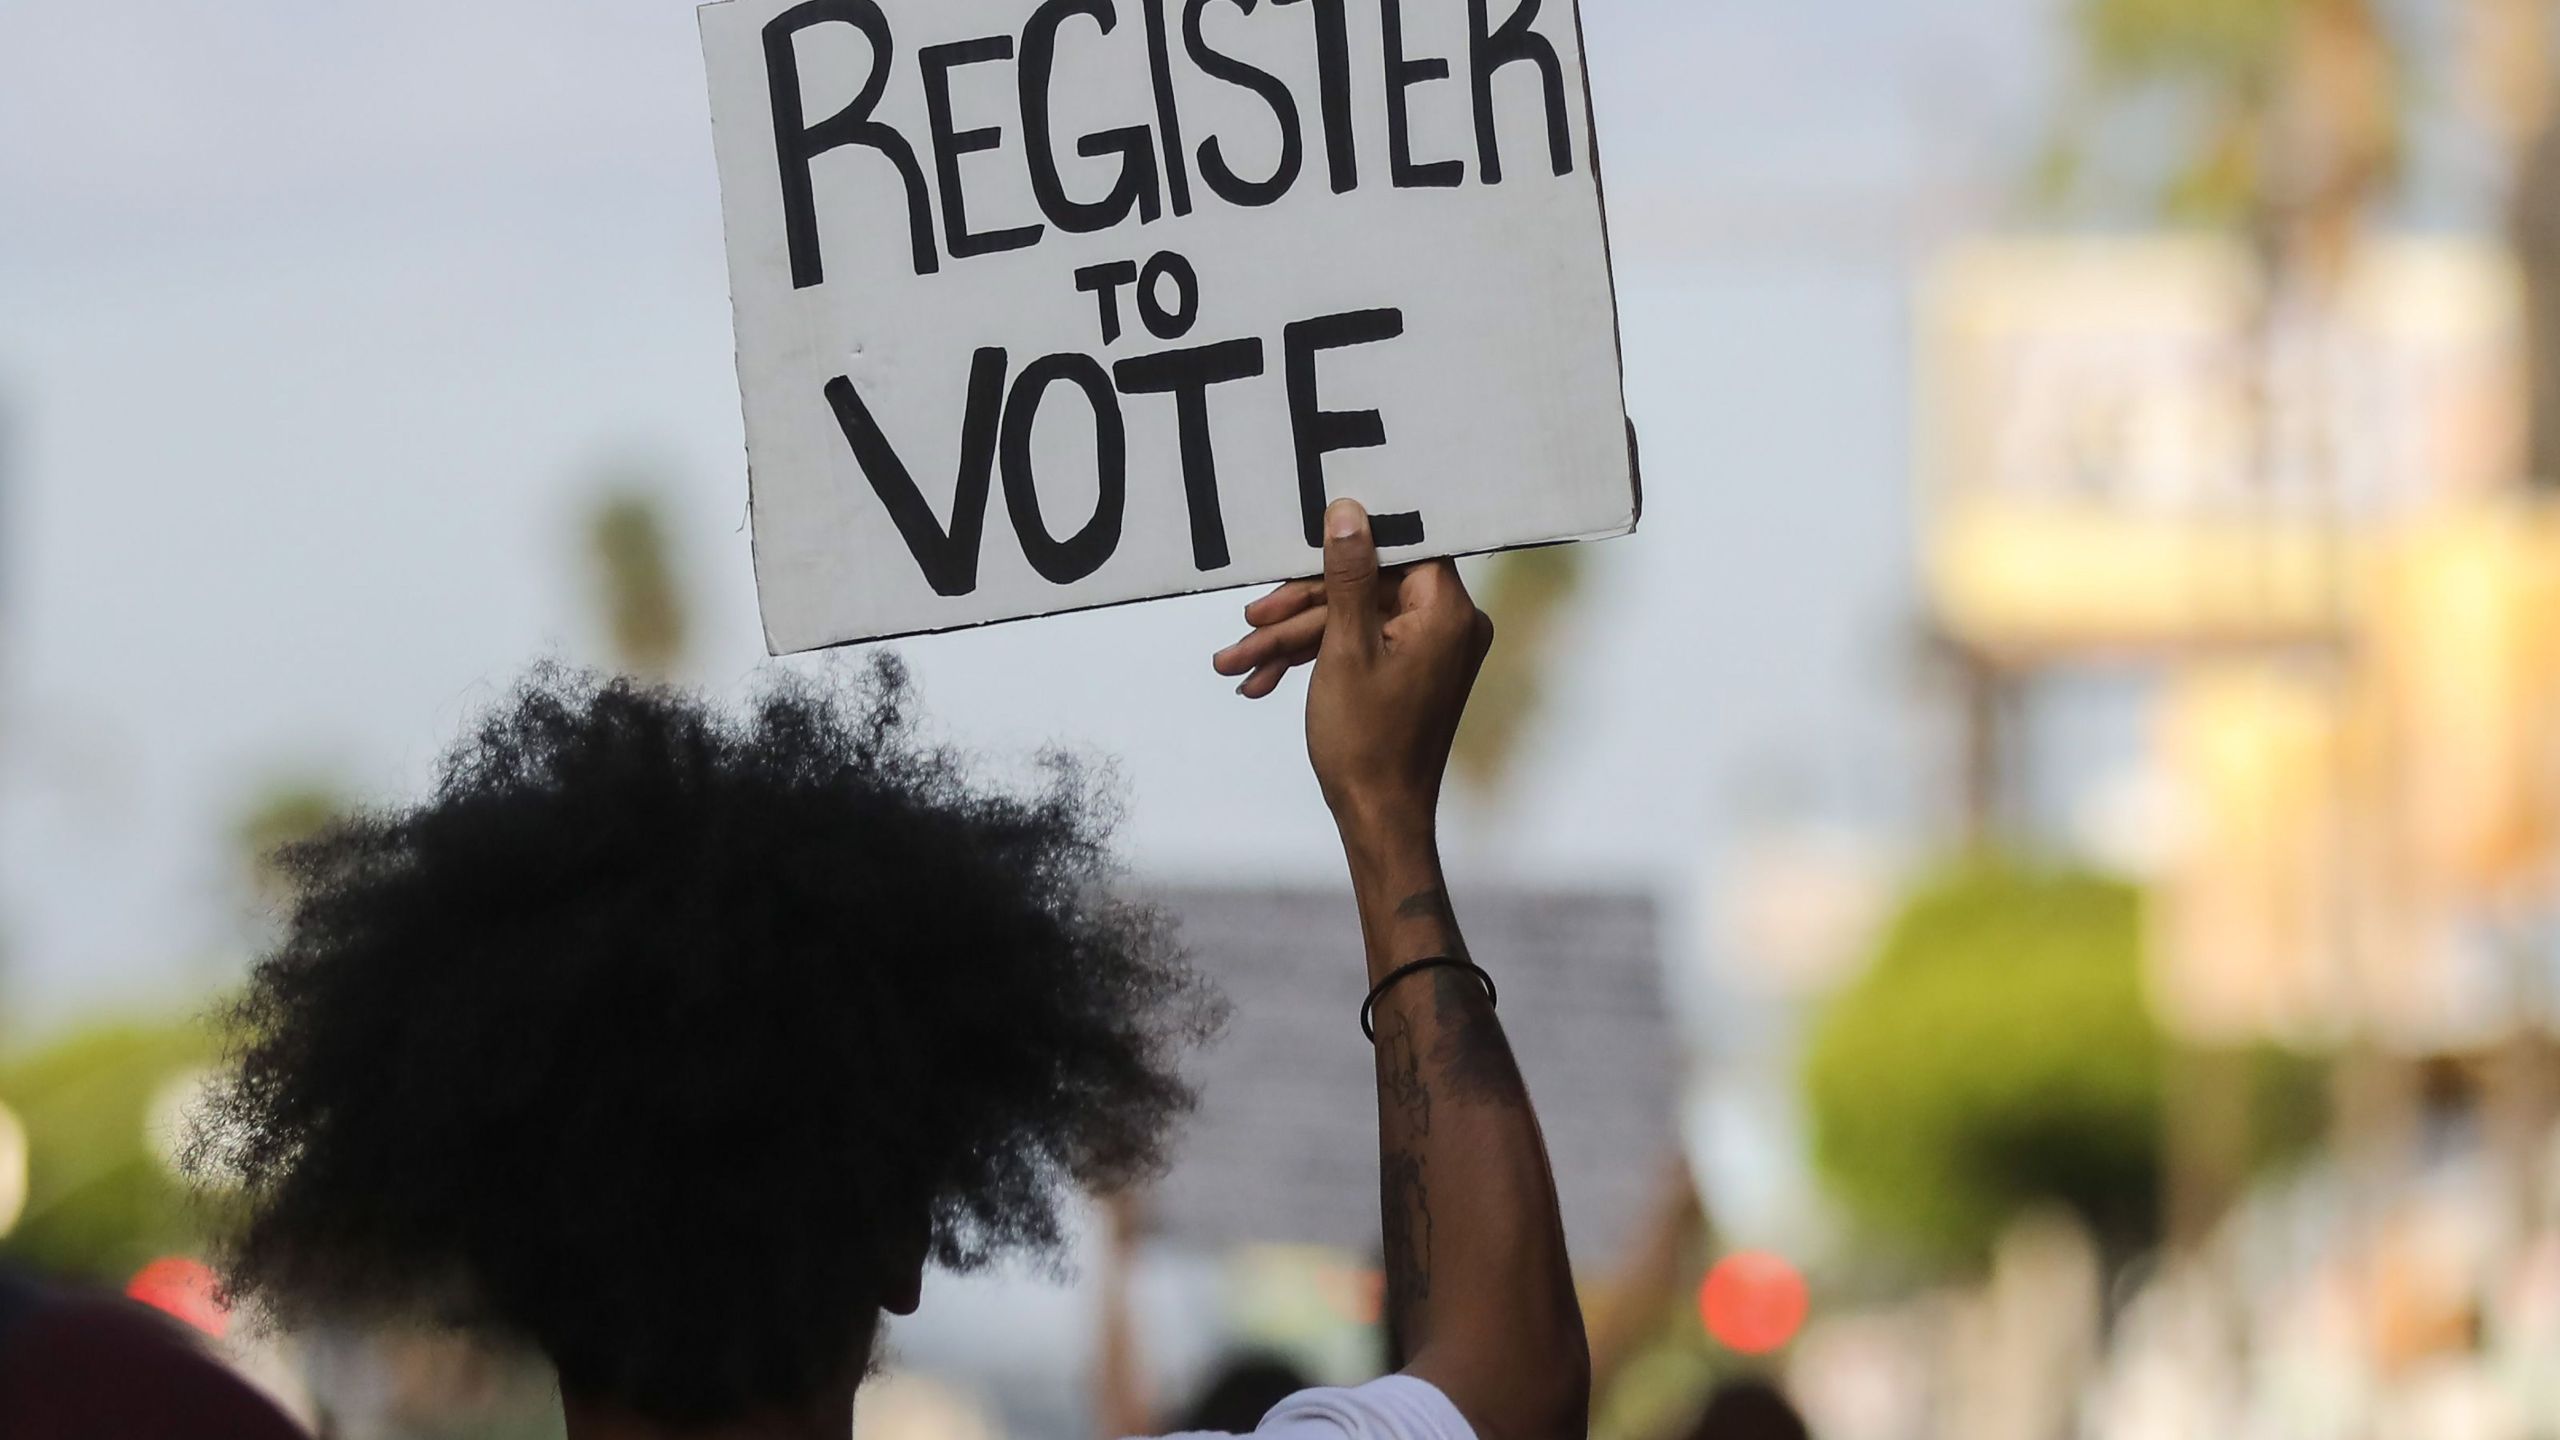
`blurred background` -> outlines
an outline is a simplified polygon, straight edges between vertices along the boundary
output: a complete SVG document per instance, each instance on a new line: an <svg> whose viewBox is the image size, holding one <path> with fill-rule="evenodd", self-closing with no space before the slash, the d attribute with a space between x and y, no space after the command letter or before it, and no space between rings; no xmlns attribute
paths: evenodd
<svg viewBox="0 0 2560 1440"><path fill-rule="evenodd" d="M1453 869L1558 1149L1610 1440L1784 1436L1786 1402L1831 1440L2560 1436L2560 14L2539 0L1584 0L1649 511L1635 540L1484 562L1472 574L1507 641L1464 742ZM692 13L677 0L453 0L427 7L23 1L0 9L0 1261L127 1291L194 1324L328 1436L552 1435L542 1371L435 1336L269 1335L222 1310L166 1152L220 1037L203 1021L276 923L265 852L349 807L414 791L462 719L547 655L739 693L760 667L718 213ZM859 1421L870 1440L1057 1440L1176 1425L1212 1390L1363 1378L1378 1365L1371 1134L1348 903L1288 700L1248 707L1208 670L1241 601L1213 596L904 644L942 732L1005 770L1051 743L1117 759L1135 883L1162 894L1239 1004L1182 1161L1159 1189L1095 1207L1065 1269L936 1282Z"/></svg>

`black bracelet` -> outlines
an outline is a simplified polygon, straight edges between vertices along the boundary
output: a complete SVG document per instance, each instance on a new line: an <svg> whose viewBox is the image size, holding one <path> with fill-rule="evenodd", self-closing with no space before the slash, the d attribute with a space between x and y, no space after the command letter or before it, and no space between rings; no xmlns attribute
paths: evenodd
<svg viewBox="0 0 2560 1440"><path fill-rule="evenodd" d="M1489 1006L1498 1007L1498 991L1492 976L1480 966L1462 957L1438 956L1415 961L1395 969L1373 987L1363 1004L1360 1021L1364 1037L1375 1044L1374 1009L1384 995L1404 980L1422 971L1438 968L1463 969L1472 973L1484 987Z"/></svg>

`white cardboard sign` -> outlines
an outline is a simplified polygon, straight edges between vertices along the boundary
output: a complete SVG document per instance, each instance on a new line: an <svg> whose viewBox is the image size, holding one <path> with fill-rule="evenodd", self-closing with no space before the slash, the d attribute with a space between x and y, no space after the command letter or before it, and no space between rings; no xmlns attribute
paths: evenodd
<svg viewBox="0 0 2560 1440"><path fill-rule="evenodd" d="M756 562L769 648L781 653L1301 576L1320 569L1318 521L1327 499L1351 495L1371 508L1390 561L1627 533L1639 508L1576 0L724 0L701 8L725 215L750 466Z"/></svg>

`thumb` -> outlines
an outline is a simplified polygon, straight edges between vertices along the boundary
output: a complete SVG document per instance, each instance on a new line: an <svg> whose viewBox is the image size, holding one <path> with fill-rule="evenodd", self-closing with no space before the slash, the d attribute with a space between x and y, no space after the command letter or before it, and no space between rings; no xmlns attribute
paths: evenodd
<svg viewBox="0 0 2560 1440"><path fill-rule="evenodd" d="M1365 651L1373 642L1377 632L1378 557L1368 515L1356 501L1341 500L1328 509L1325 521L1325 584L1328 609L1327 649L1350 645Z"/></svg>

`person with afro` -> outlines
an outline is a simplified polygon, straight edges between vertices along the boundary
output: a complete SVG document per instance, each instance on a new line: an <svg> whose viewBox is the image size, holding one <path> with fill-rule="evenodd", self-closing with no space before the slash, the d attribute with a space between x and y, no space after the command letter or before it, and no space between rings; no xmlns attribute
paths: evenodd
<svg viewBox="0 0 2560 1440"><path fill-rule="evenodd" d="M533 1346L555 1366L570 1440L845 1440L885 1314L913 1312L928 1263L968 1270L1002 1253L1056 1247L1071 1191L1110 1192L1156 1169L1188 1096L1173 1065L1215 1017L1160 916L1110 895L1109 808L1068 769L1027 799L975 786L950 755L918 744L900 672L884 662L862 688L781 687L740 719L669 691L541 672L480 722L422 804L356 816L288 854L298 888L284 933L239 1004L237 1057L201 1116L191 1162L232 1194L227 1283L283 1320L434 1322ZM1377 1090L1388 1317L1405 1370L1362 1387L1291 1396L1255 1432L1279 1440L1558 1440L1586 1433L1588 1361L1545 1149L1485 974L1471 965L1442 880L1434 815L1453 736L1493 634L1448 562L1381 571L1366 515L1348 501L1329 511L1324 578L1285 586L1247 608L1252 633L1215 660L1255 700L1310 663L1306 746L1341 835L1365 938Z"/></svg>

